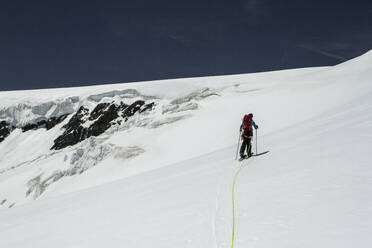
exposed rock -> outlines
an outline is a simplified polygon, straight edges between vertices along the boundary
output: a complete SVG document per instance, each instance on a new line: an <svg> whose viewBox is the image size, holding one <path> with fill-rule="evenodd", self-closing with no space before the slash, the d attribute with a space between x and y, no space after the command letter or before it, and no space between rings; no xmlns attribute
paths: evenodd
<svg viewBox="0 0 372 248"><path fill-rule="evenodd" d="M98 136L102 134L113 125L113 121L120 117L121 117L126 121L137 112L141 113L148 110L153 109L154 103L145 104L141 99L129 105L125 105L122 101L119 105L114 103L101 103L96 106L90 114L88 109L82 106L80 108L77 112L64 127L66 129L63 134L54 140L54 144L51 149L55 149L57 150L62 149L68 146L74 145L92 136ZM120 119L115 123L120 124ZM91 122L86 123L87 119Z"/></svg>
<svg viewBox="0 0 372 248"><path fill-rule="evenodd" d="M88 130L85 128L81 126L79 126L75 129L71 129L70 127L71 131L70 132L66 132L66 131L60 136L56 139L54 140L54 144L51 149L59 150L68 146L76 144L82 141L88 137Z"/></svg>
<svg viewBox="0 0 372 248"><path fill-rule="evenodd" d="M25 132L31 130L35 130L41 128L45 128L46 126L46 120L43 120L36 123L28 124L26 124L26 125L22 127L22 131Z"/></svg>
<svg viewBox="0 0 372 248"><path fill-rule="evenodd" d="M46 129L48 130L54 127L58 124L65 120L67 118L68 114L63 115L58 117L53 117L48 120L47 119L46 125Z"/></svg>
<svg viewBox="0 0 372 248"><path fill-rule="evenodd" d="M145 103L144 101L140 100L137 101L133 103L129 106L123 110L122 115L122 117L126 120L128 119L126 118L133 116L136 112L140 110L141 108Z"/></svg>
<svg viewBox="0 0 372 248"><path fill-rule="evenodd" d="M110 104L111 103L101 103L97 105L91 113L89 119L89 120L93 120L97 119L100 115L102 115L104 111Z"/></svg>
<svg viewBox="0 0 372 248"><path fill-rule="evenodd" d="M142 107L139 111L141 113L142 113L148 110L152 110L155 105L155 103L153 102L148 104L147 104Z"/></svg>
<svg viewBox="0 0 372 248"><path fill-rule="evenodd" d="M89 111L88 109L82 106L81 106L75 115L73 115L67 124L62 127L66 129L63 134L56 139L54 140L54 144L51 149L55 149L58 150L66 147L70 145L73 145L87 138L88 136L88 130L82 126L80 125L82 124L86 121L88 117Z"/></svg>
<svg viewBox="0 0 372 248"><path fill-rule="evenodd" d="M68 114L57 117L53 117L47 120L42 120L35 123L31 123L26 125L22 127L22 131L25 132L31 130L35 130L41 128L45 128L48 130L52 128L63 121L64 120L65 120L68 115L66 115Z"/></svg>
<svg viewBox="0 0 372 248"><path fill-rule="evenodd" d="M10 204L8 208L12 208L15 204L16 203L12 203L11 206Z"/></svg>
<svg viewBox="0 0 372 248"><path fill-rule="evenodd" d="M0 204L1 205L3 205L7 200L8 199L3 199Z"/></svg>
<svg viewBox="0 0 372 248"><path fill-rule="evenodd" d="M90 110L84 107L85 106L81 106L78 110L76 114L72 116L68 123L64 126L68 132L79 127L82 124L88 119L89 111Z"/></svg>
<svg viewBox="0 0 372 248"><path fill-rule="evenodd" d="M111 125L111 121L119 117L118 112L119 108L121 107L114 104L111 104L101 115L88 129L88 137L93 136L97 136L105 132Z"/></svg>
<svg viewBox="0 0 372 248"><path fill-rule="evenodd" d="M0 124L0 142L1 142L10 134L13 129L13 128L10 124L5 121L1 121Z"/></svg>

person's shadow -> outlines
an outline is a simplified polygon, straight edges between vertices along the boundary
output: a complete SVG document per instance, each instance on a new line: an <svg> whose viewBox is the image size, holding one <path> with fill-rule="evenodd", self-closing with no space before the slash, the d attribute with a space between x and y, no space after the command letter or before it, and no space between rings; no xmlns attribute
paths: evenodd
<svg viewBox="0 0 372 248"><path fill-rule="evenodd" d="M262 152L257 154L251 155L254 156L258 156L263 155L268 153L270 151L264 151L266 152Z"/></svg>

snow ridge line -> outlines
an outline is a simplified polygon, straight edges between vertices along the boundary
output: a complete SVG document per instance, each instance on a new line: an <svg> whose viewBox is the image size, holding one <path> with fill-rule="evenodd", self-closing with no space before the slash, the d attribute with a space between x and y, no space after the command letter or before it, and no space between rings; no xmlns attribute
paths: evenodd
<svg viewBox="0 0 372 248"><path fill-rule="evenodd" d="M231 248L234 248L235 232L235 187L237 179L238 176L240 172L245 164L243 161L242 163L237 171L234 176L232 187L232 237Z"/></svg>

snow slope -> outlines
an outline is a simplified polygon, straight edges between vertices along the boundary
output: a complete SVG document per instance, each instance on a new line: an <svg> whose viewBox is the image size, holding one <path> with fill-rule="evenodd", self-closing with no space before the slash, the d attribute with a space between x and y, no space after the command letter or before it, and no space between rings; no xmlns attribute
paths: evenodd
<svg viewBox="0 0 372 248"><path fill-rule="evenodd" d="M372 52L337 66L241 75L172 80L63 89L4 92L0 93L3 109L11 109L24 103L18 112L3 111L3 118L22 123L41 117L31 110L50 101L48 113L73 96L79 99L68 106L75 110L80 106L92 104L91 99L107 100L130 99L111 92L135 89L141 94L134 97L152 96L158 106L146 117L136 117L138 123L150 125L135 125L110 130L104 134L60 151L51 151L50 148L63 123L50 130L41 129L24 132L16 129L0 145L0 201L7 199L0 207L0 247L231 247L232 216L231 195L233 178L241 163L234 160L240 123L243 113L253 112L255 121L259 125L258 150L269 153L245 161L237 180L235 191L235 247L365 247L370 247L372 239L369 234L372 229L372 174L370 153L372 141ZM95 165L82 173L64 177L52 184L36 199L24 195L29 186L27 182L36 176L45 177L57 170L68 169L72 166L63 160L70 157L81 148L90 156L83 157L86 166ZM173 100L188 98L190 94L199 96L190 100L197 108L188 108L181 104L182 111L169 115L163 112ZM128 147L140 147L144 152L128 158ZM214 94L207 97L199 97L205 87ZM103 156L101 152L105 148L109 149L108 156ZM155 128L150 126L156 122L165 122ZM96 96L106 92L106 99ZM168 120L181 116L177 122Z"/></svg>

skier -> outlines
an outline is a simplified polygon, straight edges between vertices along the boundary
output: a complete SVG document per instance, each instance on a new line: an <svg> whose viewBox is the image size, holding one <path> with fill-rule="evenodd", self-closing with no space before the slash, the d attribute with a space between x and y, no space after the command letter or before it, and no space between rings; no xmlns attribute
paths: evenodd
<svg viewBox="0 0 372 248"><path fill-rule="evenodd" d="M258 129L258 127L253 120L253 114L251 113L249 114L244 116L243 121L240 127L240 132L242 136L243 141L241 147L240 152L240 156L242 160L248 156L248 158L252 156L253 153L251 151L251 140L253 136L253 130L252 126L256 129ZM247 155L244 154L246 148L247 146Z"/></svg>

